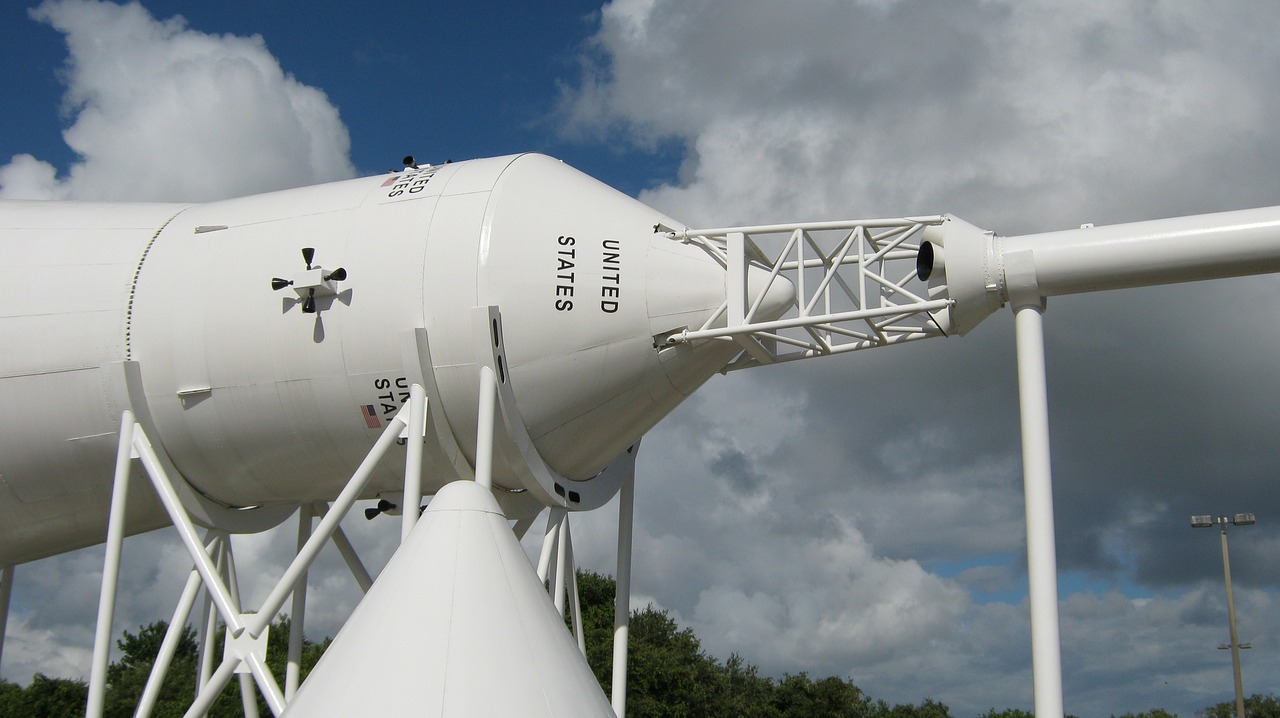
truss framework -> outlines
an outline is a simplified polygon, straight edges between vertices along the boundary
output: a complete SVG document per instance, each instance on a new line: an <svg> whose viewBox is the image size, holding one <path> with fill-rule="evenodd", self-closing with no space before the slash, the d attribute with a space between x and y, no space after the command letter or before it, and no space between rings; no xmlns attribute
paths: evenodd
<svg viewBox="0 0 1280 718"><path fill-rule="evenodd" d="M667 344L733 340L744 350L724 368L725 372L761 365L836 354L945 335L930 314L950 307L949 299L929 300L927 286L915 275L923 228L943 223L943 216L914 217L677 230L660 225L654 229L671 239L700 247L727 269L726 300L702 327L690 328L659 338ZM765 320L757 316L767 294L786 280L794 287L794 300L781 318Z"/></svg>
<svg viewBox="0 0 1280 718"><path fill-rule="evenodd" d="M261 692L272 715L281 715L299 688L308 569L326 542L333 541L363 592L374 583L339 524L361 494L374 469L397 440L407 440L405 506L417 506L421 499L421 445L427 434L428 399L422 385L412 384L409 400L393 418L335 501L299 504L296 556L257 611L246 611L241 605L230 532L212 527L201 537L174 487L160 454L130 409L122 413L86 716L102 716L105 705L106 671L114 616L124 529L124 517L136 461L159 496L193 563L135 714L143 718L151 714L180 639L201 592L205 594L200 643L200 672L196 695L185 715L202 716L233 679L238 677L246 716L258 716L255 694ZM585 647L568 508L551 507L536 572L558 613L569 611L572 632L585 661ZM615 618L612 704L618 716L625 712L634 455L635 446L617 465L621 483L616 604L623 608ZM519 416L512 399L488 366L482 366L475 481L492 489L491 462L497 413ZM292 596L291 623L284 690L266 664L266 642L271 620ZM213 637L220 621L225 628L227 649L220 663L213 653ZM415 525L418 511L403 511L402 542ZM0 572L0 599L6 599L13 572L10 566Z"/></svg>

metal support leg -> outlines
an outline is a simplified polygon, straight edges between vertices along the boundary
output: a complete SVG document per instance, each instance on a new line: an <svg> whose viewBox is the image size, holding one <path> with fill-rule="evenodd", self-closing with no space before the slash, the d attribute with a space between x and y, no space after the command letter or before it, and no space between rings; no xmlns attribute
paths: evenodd
<svg viewBox="0 0 1280 718"><path fill-rule="evenodd" d="M634 474L624 482L620 493L619 506L616 581L612 684L611 691L611 704L616 715L621 718L625 715L627 676L628 642L630 610L629 606L632 552L634 492Z"/></svg>
<svg viewBox="0 0 1280 718"><path fill-rule="evenodd" d="M366 592L372 582L340 530L339 522L366 487L379 461L407 427L406 435L421 447L425 417L425 397L420 387L413 391L413 400L388 423L377 442L335 500L331 511L327 508L315 532L308 536L311 506L300 508L300 524L298 553L257 613L245 614L241 609L237 578L226 532L214 530L203 542L196 535L194 525L147 436L130 411L123 411L107 540L98 623L86 716L101 718L105 695L105 680L118 578L132 457L139 459L195 565L158 658L149 688L152 704L158 684L155 675L163 676L181 630L203 582L206 593L203 626L201 666L196 698L187 715L202 716L234 674L240 673L245 716L258 716L255 682L275 716L285 711L285 696L262 658L263 645L272 619L292 593L294 597L297 637L291 637L294 679L289 686L292 695L298 679L306 574L323 543L332 537ZM228 654L216 672L211 671L214 628L219 617L226 626ZM151 710L143 698L142 714Z"/></svg>
<svg viewBox="0 0 1280 718"><path fill-rule="evenodd" d="M196 685L195 694L198 698L209 684L214 674L214 647L218 616L212 605L212 594L206 587L203 603L200 644L200 661L198 679ZM222 547L227 538L226 533L218 532L215 536L215 541L210 549L210 553L217 557L217 570L222 571L224 565Z"/></svg>
<svg viewBox="0 0 1280 718"><path fill-rule="evenodd" d="M86 718L101 718L104 708L106 675L111 639L128 493L135 422L131 412L124 411L122 417L113 486L94 648L86 709Z"/></svg>
<svg viewBox="0 0 1280 718"><path fill-rule="evenodd" d="M554 586L555 567L552 559L557 553L560 524L566 512L563 508L554 507L549 509L542 547L537 568L537 575L540 581L547 583L549 579Z"/></svg>
<svg viewBox="0 0 1280 718"><path fill-rule="evenodd" d="M557 612L563 616L565 607L565 588L568 575L567 559L568 549L568 514L562 517L559 532L555 564L555 572L554 581L551 587L554 606Z"/></svg>
<svg viewBox="0 0 1280 718"><path fill-rule="evenodd" d="M427 398L423 387L415 383L410 386L410 407L409 422L406 428L406 459L405 480L403 496L401 542L406 541L419 516L418 508L422 499L421 483L423 447L426 431Z"/></svg>
<svg viewBox="0 0 1280 718"><path fill-rule="evenodd" d="M204 688L185 714L183 718L199 718L205 715L226 686L236 674L235 669L238 663L234 658L228 657L222 662L217 670L212 675Z"/></svg>
<svg viewBox="0 0 1280 718"><path fill-rule="evenodd" d="M136 710L135 718L148 718L159 696L159 693L183 634L188 616L199 594L200 584L199 573L193 569L189 576L169 625Z"/></svg>
<svg viewBox="0 0 1280 718"><path fill-rule="evenodd" d="M480 379L475 467L477 483L492 489L492 461L494 432L495 406L497 394L497 378L488 366L480 366Z"/></svg>
<svg viewBox="0 0 1280 718"><path fill-rule="evenodd" d="M582 618L576 574L576 564L573 552L571 534L566 520L565 529L566 563L566 573L568 597L568 603L573 631L579 648L584 657L586 656L585 637L583 631Z"/></svg>
<svg viewBox="0 0 1280 718"><path fill-rule="evenodd" d="M305 609L307 593L307 572L304 572L296 585L292 596L291 615L284 697L286 702L291 701L300 683L301 656L304 636ZM310 504L301 504L298 511L297 551L300 552L311 535L313 511Z"/></svg>
<svg viewBox="0 0 1280 718"><path fill-rule="evenodd" d="M259 718L259 713L257 701L257 692L254 687L253 674L237 671L242 702L244 718ZM238 576L234 560L233 545L229 537L224 544L226 578L230 597L237 614L241 613L241 600L238 583ZM229 629L225 645L229 645L232 639L231 633Z"/></svg>
<svg viewBox="0 0 1280 718"><path fill-rule="evenodd" d="M1033 662L1034 713L1039 718L1061 718L1064 713L1062 690L1055 537L1050 458L1050 450L1043 328L1043 306L1039 301L1015 306L1015 333L1018 369L1023 461Z"/></svg>
<svg viewBox="0 0 1280 718"><path fill-rule="evenodd" d="M239 633L244 627L241 616L227 588L218 573L177 494L148 438L134 423L135 431L132 444L145 468L149 478L186 548L196 565L216 607L219 615L233 633Z"/></svg>
<svg viewBox="0 0 1280 718"><path fill-rule="evenodd" d="M256 614L249 617L246 626L251 636L258 636L267 627L293 589L303 571L307 569L327 540L334 535L339 523L356 500L361 496L377 465L391 445L395 443L408 418L407 412L403 408L390 423L334 502L309 539L290 565Z"/></svg>
<svg viewBox="0 0 1280 718"><path fill-rule="evenodd" d="M373 579L359 557L354 547L340 525L335 529L331 539L345 562L362 592L367 593L372 585ZM320 502L313 505L314 514L322 519L327 513L330 508L326 502Z"/></svg>
<svg viewBox="0 0 1280 718"><path fill-rule="evenodd" d="M4 566L0 571L0 666L2 666L3 649L7 630L7 623L14 579L14 566Z"/></svg>

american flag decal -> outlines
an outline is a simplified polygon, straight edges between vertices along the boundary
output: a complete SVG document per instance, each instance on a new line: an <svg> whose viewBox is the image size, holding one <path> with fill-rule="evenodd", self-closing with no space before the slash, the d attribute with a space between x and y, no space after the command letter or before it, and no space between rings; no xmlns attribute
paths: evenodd
<svg viewBox="0 0 1280 718"><path fill-rule="evenodd" d="M381 428L381 423L375 409L375 405L370 404L362 406L361 410L368 428L373 429Z"/></svg>

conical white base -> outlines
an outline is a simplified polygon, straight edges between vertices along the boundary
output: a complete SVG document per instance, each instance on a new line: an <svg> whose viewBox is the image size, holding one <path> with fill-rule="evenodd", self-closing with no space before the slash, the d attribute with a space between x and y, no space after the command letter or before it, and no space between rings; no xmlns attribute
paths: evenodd
<svg viewBox="0 0 1280 718"><path fill-rule="evenodd" d="M301 688L284 715L294 718L309 716L459 716L614 716L612 709L520 547L490 491L471 481L458 481L440 490L404 544L400 547Z"/></svg>

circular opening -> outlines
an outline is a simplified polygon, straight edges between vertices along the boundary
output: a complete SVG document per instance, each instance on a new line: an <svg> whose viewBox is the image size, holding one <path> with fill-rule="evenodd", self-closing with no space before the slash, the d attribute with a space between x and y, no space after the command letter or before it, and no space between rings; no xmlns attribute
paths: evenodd
<svg viewBox="0 0 1280 718"><path fill-rule="evenodd" d="M922 281L928 281L933 271L935 254L932 242L924 241L920 247L916 261L916 275Z"/></svg>

